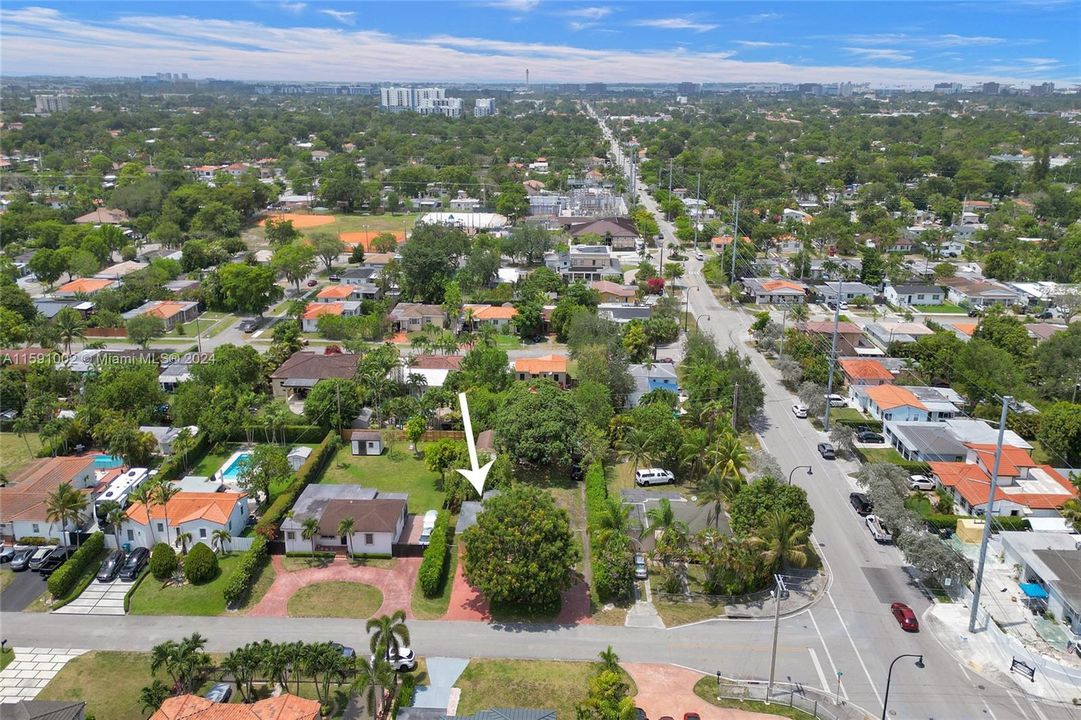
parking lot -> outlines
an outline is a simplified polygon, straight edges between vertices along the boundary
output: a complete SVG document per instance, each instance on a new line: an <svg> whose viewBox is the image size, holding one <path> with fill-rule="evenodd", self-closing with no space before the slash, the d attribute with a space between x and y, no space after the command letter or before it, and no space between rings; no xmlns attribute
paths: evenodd
<svg viewBox="0 0 1081 720"><path fill-rule="evenodd" d="M80 596L66 605L54 611L58 614L107 615L124 615L124 598L134 583L127 581L115 580L111 582L105 583L94 580Z"/></svg>

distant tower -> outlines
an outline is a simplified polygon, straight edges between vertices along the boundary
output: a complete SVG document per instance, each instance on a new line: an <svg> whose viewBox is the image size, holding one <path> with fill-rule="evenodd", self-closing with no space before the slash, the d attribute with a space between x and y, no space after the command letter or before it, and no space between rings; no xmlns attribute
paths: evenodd
<svg viewBox="0 0 1081 720"><path fill-rule="evenodd" d="M528 93L530 88L529 71L527 67L525 71L526 79L526 92Z"/></svg>

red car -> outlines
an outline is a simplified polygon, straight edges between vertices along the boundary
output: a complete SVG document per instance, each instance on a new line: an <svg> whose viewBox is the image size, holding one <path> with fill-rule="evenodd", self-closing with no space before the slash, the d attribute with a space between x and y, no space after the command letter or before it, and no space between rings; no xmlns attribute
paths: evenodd
<svg viewBox="0 0 1081 720"><path fill-rule="evenodd" d="M896 602L891 604L891 611L902 629L907 632L919 632L919 623L912 609L903 603Z"/></svg>

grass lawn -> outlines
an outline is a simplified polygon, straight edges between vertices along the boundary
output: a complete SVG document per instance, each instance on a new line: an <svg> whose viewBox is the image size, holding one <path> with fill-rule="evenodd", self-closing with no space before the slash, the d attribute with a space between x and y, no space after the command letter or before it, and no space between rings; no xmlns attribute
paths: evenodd
<svg viewBox="0 0 1081 720"><path fill-rule="evenodd" d="M140 584L131 597L130 612L135 615L191 615L210 616L223 614L226 610L226 604L223 593L229 577L240 557L240 553L219 557L220 569L218 577L207 583L200 585L185 584L180 586L169 585L163 588L161 582L152 577L148 577Z"/></svg>
<svg viewBox="0 0 1081 720"><path fill-rule="evenodd" d="M276 578L277 573L269 559L259 571L255 581L252 585L250 590L244 603L236 609L242 614L256 605L262 598L271 586Z"/></svg>
<svg viewBox="0 0 1081 720"><path fill-rule="evenodd" d="M798 709L784 706L775 702L768 705L762 702L750 700L745 701L725 698L717 699L717 683L715 679L707 676L698 681L694 687L694 691L697 696L707 702L717 707L739 709L748 712L761 713L765 717L773 717L792 718L796 720L804 720L813 716Z"/></svg>
<svg viewBox="0 0 1081 720"><path fill-rule="evenodd" d="M957 305L949 303L934 305L925 305L915 306L915 309L924 314L935 313L953 313L967 315L965 309Z"/></svg>
<svg viewBox="0 0 1081 720"><path fill-rule="evenodd" d="M867 422L869 419L859 411L853 408L847 407L842 408L831 408L830 413L831 421L844 422L842 421L855 422Z"/></svg>
<svg viewBox="0 0 1081 720"><path fill-rule="evenodd" d="M0 473L10 477L13 473L33 459L41 446L41 441L36 433L26 433L21 439L16 433L0 433Z"/></svg>
<svg viewBox="0 0 1081 720"><path fill-rule="evenodd" d="M287 556L282 559L282 563L285 569L290 572L307 569L327 567L335 558L331 555L322 555L317 557L305 556ZM352 566L364 566L388 569L393 568L396 563L396 558L355 558L350 560Z"/></svg>
<svg viewBox="0 0 1081 720"><path fill-rule="evenodd" d="M15 573L6 567L0 569L0 592L6 589L15 579Z"/></svg>
<svg viewBox="0 0 1081 720"><path fill-rule="evenodd" d="M446 579L443 585L442 591L438 596L431 598L426 598L420 586L419 577L412 596L412 610L417 619L424 620L433 620L441 618L447 612L458 560L457 546L452 546L450 550L450 559Z"/></svg>
<svg viewBox="0 0 1081 720"><path fill-rule="evenodd" d="M506 706L511 698L515 707L554 708L558 718L575 718L575 705L586 697L593 666L589 663L576 662L507 660L481 660L473 659L455 685L462 690L457 715L462 716L496 707Z"/></svg>
<svg viewBox="0 0 1081 720"><path fill-rule="evenodd" d="M142 709L139 698L141 688L150 684L154 679L149 666L150 656L146 653L120 652L91 652L68 662L36 699L43 700L68 700L86 702L86 712L104 720L145 720L147 713ZM168 678L163 675L159 677L168 684Z"/></svg>
<svg viewBox="0 0 1081 720"><path fill-rule="evenodd" d="M895 448L860 448L860 452L865 456L867 463L880 462L899 464L907 462Z"/></svg>
<svg viewBox="0 0 1081 720"><path fill-rule="evenodd" d="M328 466L320 482L330 484L356 484L387 492L408 492L409 512L417 514L442 507L445 494L435 488L439 475L427 469L422 458L415 457L409 452L407 444L403 442L392 452L386 452L379 456L353 456L347 443Z"/></svg>
<svg viewBox="0 0 1081 720"><path fill-rule="evenodd" d="M230 444L225 446L224 454L219 454L211 452L206 455L200 462L189 469L187 473L189 475L211 477L217 471L218 471L235 450L239 448L239 445Z"/></svg>
<svg viewBox="0 0 1081 720"><path fill-rule="evenodd" d="M15 659L15 651L10 648L4 648L0 653L0 670L3 670L11 662Z"/></svg>
<svg viewBox="0 0 1081 720"><path fill-rule="evenodd" d="M685 624L724 617L725 613L725 605L701 600L696 600L688 602L671 602L655 599L654 604L666 627L672 627Z"/></svg>
<svg viewBox="0 0 1081 720"><path fill-rule="evenodd" d="M287 609L290 617L326 617L366 619L372 617L382 604L383 598L380 589L362 583L334 581L314 584L302 587L289 599Z"/></svg>

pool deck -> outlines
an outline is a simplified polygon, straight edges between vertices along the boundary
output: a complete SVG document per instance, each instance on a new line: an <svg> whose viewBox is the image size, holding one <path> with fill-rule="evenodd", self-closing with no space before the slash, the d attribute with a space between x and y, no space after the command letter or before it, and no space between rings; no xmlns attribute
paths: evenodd
<svg viewBox="0 0 1081 720"><path fill-rule="evenodd" d="M215 479L230 485L236 485L237 479L237 473L227 474L229 470L232 470L237 464L241 457L250 457L250 450L242 449L233 453L214 474Z"/></svg>

